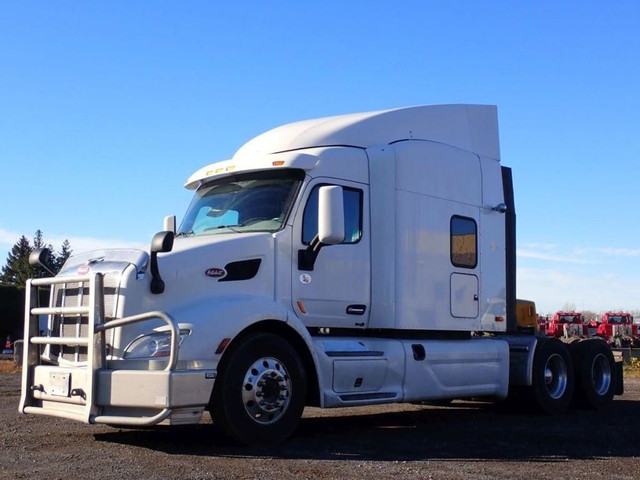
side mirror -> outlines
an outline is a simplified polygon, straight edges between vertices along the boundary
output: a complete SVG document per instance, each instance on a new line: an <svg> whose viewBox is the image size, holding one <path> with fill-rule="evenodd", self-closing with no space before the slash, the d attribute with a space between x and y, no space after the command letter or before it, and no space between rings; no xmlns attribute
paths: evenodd
<svg viewBox="0 0 640 480"><path fill-rule="evenodd" d="M171 231L162 231L155 234L152 240L151 247L151 253L163 253L170 252L173 247L174 237L174 233Z"/></svg>
<svg viewBox="0 0 640 480"><path fill-rule="evenodd" d="M29 265L34 266L32 267L38 266L46 270L50 275L55 276L56 274L54 268L51 264L51 251L47 248L41 248L33 251L30 253L28 261Z"/></svg>
<svg viewBox="0 0 640 480"><path fill-rule="evenodd" d="M171 231L164 231L156 233L152 240L150 252L150 269L152 277L150 287L151 292L154 294L159 294L163 293L165 289L165 285L160 275L158 267L157 256L158 253L166 253L171 251L173 247L174 237L174 233Z"/></svg>
<svg viewBox="0 0 640 480"><path fill-rule="evenodd" d="M344 225L345 221L344 211L343 188L338 186L323 186L319 188L318 207L318 233L313 239L306 249L298 251L298 269L304 271L313 271L316 260L321 248L325 246L339 244L343 242L345 237L345 229Z"/></svg>
<svg viewBox="0 0 640 480"><path fill-rule="evenodd" d="M335 245L343 242L345 237L343 191L342 187L336 186L324 186L319 188L318 219L318 235L320 243L324 245Z"/></svg>
<svg viewBox="0 0 640 480"><path fill-rule="evenodd" d="M176 233L176 217L175 215L165 216L163 223L163 230L171 232Z"/></svg>

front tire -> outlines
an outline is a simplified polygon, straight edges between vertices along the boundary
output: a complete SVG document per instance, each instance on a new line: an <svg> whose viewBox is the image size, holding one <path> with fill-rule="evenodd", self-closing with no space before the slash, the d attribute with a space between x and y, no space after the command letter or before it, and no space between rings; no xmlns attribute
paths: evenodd
<svg viewBox="0 0 640 480"><path fill-rule="evenodd" d="M306 378L302 362L296 350L283 338L273 334L257 332L250 335L231 348L215 383L210 408L213 421L221 425L229 435L241 443L250 444L271 444L283 441L291 435L298 425L306 400Z"/></svg>
<svg viewBox="0 0 640 480"><path fill-rule="evenodd" d="M575 382L573 364L567 348L559 339L545 339L537 343L533 364L531 393L536 406L540 410L545 413L556 414L563 412L568 406L572 398Z"/></svg>

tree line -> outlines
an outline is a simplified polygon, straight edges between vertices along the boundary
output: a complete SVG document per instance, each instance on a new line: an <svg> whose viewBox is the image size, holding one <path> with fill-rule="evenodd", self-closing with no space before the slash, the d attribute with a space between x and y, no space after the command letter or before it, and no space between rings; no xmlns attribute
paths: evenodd
<svg viewBox="0 0 640 480"><path fill-rule="evenodd" d="M54 272L59 271L72 252L71 246L68 240L65 239L58 251L54 251L52 245L45 242L43 233L39 228L36 232L32 241L23 235L13 246L7 257L6 262L0 273L0 285L19 287L25 287L26 281L30 278L39 278L51 276L46 270L39 266L31 266L29 263L29 257L32 252L41 248L48 248L51 252L51 256L49 262Z"/></svg>

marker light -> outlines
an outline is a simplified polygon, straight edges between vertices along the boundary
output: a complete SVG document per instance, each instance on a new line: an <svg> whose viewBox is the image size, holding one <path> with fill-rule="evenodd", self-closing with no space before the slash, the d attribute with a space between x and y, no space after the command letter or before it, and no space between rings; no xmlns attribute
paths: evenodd
<svg viewBox="0 0 640 480"><path fill-rule="evenodd" d="M306 310L302 302L301 301L297 301L297 305L301 312L301 313L306 314Z"/></svg>
<svg viewBox="0 0 640 480"><path fill-rule="evenodd" d="M226 348L230 342L231 339L230 338L226 338L222 340L219 345L215 352L216 355L223 353L223 352Z"/></svg>

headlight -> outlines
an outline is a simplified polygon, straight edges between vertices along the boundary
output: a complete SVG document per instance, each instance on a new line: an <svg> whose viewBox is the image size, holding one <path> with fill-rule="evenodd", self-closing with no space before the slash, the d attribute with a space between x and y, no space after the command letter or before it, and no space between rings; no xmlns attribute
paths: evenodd
<svg viewBox="0 0 640 480"><path fill-rule="evenodd" d="M125 348L124 359L145 358L153 358L169 356L171 347L171 332L160 332L140 336L134 340ZM178 345L181 346L185 337L191 334L191 330L181 329L179 335Z"/></svg>

